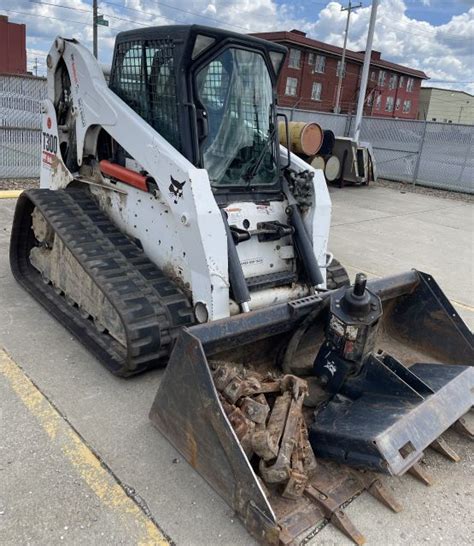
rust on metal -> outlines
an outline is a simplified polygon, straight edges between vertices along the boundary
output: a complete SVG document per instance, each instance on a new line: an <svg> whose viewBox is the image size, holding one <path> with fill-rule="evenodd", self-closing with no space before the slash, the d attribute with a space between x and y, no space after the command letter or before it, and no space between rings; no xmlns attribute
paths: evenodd
<svg viewBox="0 0 474 546"><path fill-rule="evenodd" d="M219 397L225 412L249 460L254 455L259 456L258 472L265 485L280 485L283 498L294 499L302 496L310 478L316 467L316 459L309 443L307 427L303 415L303 403L308 391L306 381L292 375L284 375L277 377L271 374L260 374L240 366L218 362L213 367L214 383L219 393Z"/></svg>
<svg viewBox="0 0 474 546"><path fill-rule="evenodd" d="M324 515L331 523L352 540L356 545L362 545L366 542L365 538L355 526L350 519L340 507L339 503L335 501L332 497L309 485L304 492L310 499L321 507Z"/></svg>
<svg viewBox="0 0 474 546"><path fill-rule="evenodd" d="M398 502L385 485L380 479L376 479L367 489L367 490L375 499L379 501L393 511L393 512L398 513L403 510L403 506Z"/></svg>
<svg viewBox="0 0 474 546"><path fill-rule="evenodd" d="M467 420L465 416L460 418L453 424L452 428L461 435L466 437L474 441L474 428Z"/></svg>
<svg viewBox="0 0 474 546"><path fill-rule="evenodd" d="M408 473L409 473L427 486L433 485L434 481L430 474L424 469L420 463L416 463L408 469Z"/></svg>

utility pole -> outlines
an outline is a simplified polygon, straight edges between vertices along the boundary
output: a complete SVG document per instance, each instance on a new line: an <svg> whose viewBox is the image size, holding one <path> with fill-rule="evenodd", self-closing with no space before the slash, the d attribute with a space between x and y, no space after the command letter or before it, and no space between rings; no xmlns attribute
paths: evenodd
<svg viewBox="0 0 474 546"><path fill-rule="evenodd" d="M93 53L96 59L98 59L98 26L102 26L109 27L109 21L104 18L104 15L98 15L98 9L97 0L93 0Z"/></svg>
<svg viewBox="0 0 474 546"><path fill-rule="evenodd" d="M93 54L97 60L98 58L98 27L97 23L98 11L98 5L97 0L93 0Z"/></svg>
<svg viewBox="0 0 474 546"><path fill-rule="evenodd" d="M39 75L38 74L38 58L35 58L34 66L33 69L34 67L35 76Z"/></svg>
<svg viewBox="0 0 474 546"><path fill-rule="evenodd" d="M337 88L336 95L336 100L334 109L335 113L340 113L340 99L344 69L347 43L351 12L356 9L362 6L362 3L360 3L356 6L352 6L351 0L349 0L348 6L345 8L341 7L341 11L347 11L347 17L345 31L343 48Z"/></svg>
<svg viewBox="0 0 474 546"><path fill-rule="evenodd" d="M358 143L359 139L362 119L369 72L370 67L372 46L376 19L378 6L380 0L373 0L372 3L366 48L359 92L353 139Z"/></svg>

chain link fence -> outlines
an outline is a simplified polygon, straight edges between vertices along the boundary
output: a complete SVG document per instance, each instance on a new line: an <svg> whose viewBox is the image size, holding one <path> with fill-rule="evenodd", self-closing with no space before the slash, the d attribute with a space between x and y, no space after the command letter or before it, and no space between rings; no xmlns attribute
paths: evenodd
<svg viewBox="0 0 474 546"><path fill-rule="evenodd" d="M365 117L361 127L361 140L371 142L376 158L378 175L383 178L425 185L444 189L474 193L474 126L385 118ZM0 179L38 177L40 169L41 125L40 103L46 96L46 79L29 76L0 75ZM281 112L286 114L289 120L319 123L325 129L330 129L338 136L350 136L354 117L346 115L281 108Z"/></svg>
<svg viewBox="0 0 474 546"><path fill-rule="evenodd" d="M371 143L376 157L377 173L381 178L412 183L432 187L469 193L474 193L474 126L468 125L385 118L364 117L361 126L361 140ZM350 136L353 126L354 116L346 115L280 108L280 112L285 113L291 121L317 122L324 129L331 129L337 136Z"/></svg>
<svg viewBox="0 0 474 546"><path fill-rule="evenodd" d="M41 101L46 98L46 79L22 75L0 75L0 178L32 178L39 177L40 167L41 123Z"/></svg>

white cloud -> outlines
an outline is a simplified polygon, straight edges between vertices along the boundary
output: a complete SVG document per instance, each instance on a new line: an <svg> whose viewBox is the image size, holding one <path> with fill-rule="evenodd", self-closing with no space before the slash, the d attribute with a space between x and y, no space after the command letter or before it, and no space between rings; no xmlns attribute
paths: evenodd
<svg viewBox="0 0 474 546"><path fill-rule="evenodd" d="M110 27L99 27L101 61L110 62L115 35L120 31L143 26L190 23L197 22L205 25L226 27L237 32L301 29L307 32L309 36L337 45L342 45L346 13L341 11L341 2L331 1L316 14L315 21L301 18L301 4L288 3L278 5L272 0L194 0L192 4L185 0L164 0L158 3L153 0L125 0L126 9L115 0L99 1L100 12L110 21ZM379 9L374 40L374 48L381 51L384 59L423 70L434 80L448 80L454 83L433 82L433 85L446 85L474 92L474 83L457 83L474 81L472 57L474 38L474 7L466 1L466 11L460 15L452 17L448 23L436 26L424 21L412 19L406 15L406 3L402 0L382 0ZM48 5L21 0L2 0L2 6L13 21L27 23L29 63L30 68L36 56L43 71L45 55L56 34L75 37L91 48L92 41L91 6L83 0L39 0L55 5ZM364 7L352 13L348 44L351 49L364 50L370 12L370 7ZM59 6L65 6L74 9L64 9Z"/></svg>

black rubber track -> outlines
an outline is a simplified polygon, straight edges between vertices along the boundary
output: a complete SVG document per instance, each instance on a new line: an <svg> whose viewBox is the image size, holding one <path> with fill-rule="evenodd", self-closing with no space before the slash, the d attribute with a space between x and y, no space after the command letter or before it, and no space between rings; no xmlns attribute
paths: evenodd
<svg viewBox="0 0 474 546"><path fill-rule="evenodd" d="M327 289L332 290L345 286L350 286L350 279L346 269L342 266L338 260L333 259L330 265L327 269L327 274L326 283Z"/></svg>
<svg viewBox="0 0 474 546"><path fill-rule="evenodd" d="M101 210L87 191L78 189L52 191L45 189L36 189L23 192L17 202L11 236L10 261L12 272L17 281L59 321L67 328L115 375L128 376L166 364L179 328L194 323L194 316L190 303L184 293L151 262L137 245L120 231ZM30 263L29 256L31 248L38 244L33 232L31 214L36 206L54 231L103 293L117 312L123 325L127 342L126 348L106 332L99 332L92 319L82 317L77 306L66 303L64 296L57 293L51 284L44 283L41 275Z"/></svg>

